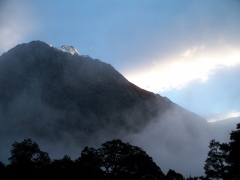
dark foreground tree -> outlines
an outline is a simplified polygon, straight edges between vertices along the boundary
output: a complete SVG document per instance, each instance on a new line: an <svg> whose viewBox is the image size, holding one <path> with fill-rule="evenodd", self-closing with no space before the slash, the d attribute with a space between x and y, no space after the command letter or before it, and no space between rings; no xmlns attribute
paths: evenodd
<svg viewBox="0 0 240 180"><path fill-rule="evenodd" d="M120 139L116 139L111 141L108 141L102 144L100 148L96 150L94 149L85 148L84 153L79 160L79 162L83 161L84 156L90 159L90 163L86 163L86 167L81 167L88 170L88 166L96 170L93 171L103 175L102 178L108 180L126 180L124 179L139 180L144 179L153 180L151 179L157 180L164 179L164 175L159 167L153 162L152 158L147 155L145 151L140 148L136 146L133 146L127 143L123 143Z"/></svg>
<svg viewBox="0 0 240 180"><path fill-rule="evenodd" d="M26 139L20 143L17 142L13 143L11 151L11 157L9 158L10 164L5 167L4 164L0 163L0 177L5 177L2 179L34 179L38 180L43 179L66 179L70 180L74 179L90 180L88 179L109 180L158 180L165 179L165 176L157 165L153 161L151 157L147 155L147 153L137 146L133 146L128 143L124 143L120 140L117 139L103 143L99 149L85 147L82 152L80 157L74 161L67 155L60 159L51 161L47 153L41 151L38 145L30 139Z"/></svg>
<svg viewBox="0 0 240 180"><path fill-rule="evenodd" d="M208 154L208 157L205 162L206 162L205 166L204 166L206 177L210 179L214 179L233 180L240 180L240 124L237 124L237 130L230 133L230 141L228 144L224 143L220 143L214 140L211 140L209 146L210 150Z"/></svg>
<svg viewBox="0 0 240 180"><path fill-rule="evenodd" d="M81 153L81 157L75 160L76 172L76 179L88 180L92 179L96 179L100 180L103 179L104 173L104 172L101 168L101 164L102 160L101 160L97 150L93 148L85 147Z"/></svg>
<svg viewBox="0 0 240 180"><path fill-rule="evenodd" d="M226 148L223 148L228 145L224 144L221 144L218 142L214 140L211 140L209 146L210 150L208 153L208 157L205 162L206 162L205 167L204 165L205 173L210 179L220 179L224 177L225 177L228 172L227 170L226 161L227 153L228 153Z"/></svg>
<svg viewBox="0 0 240 180"><path fill-rule="evenodd" d="M131 180L138 179L163 179L164 175L161 170L153 161L151 157L147 155L145 151L140 148L136 146L133 146L128 143L123 143L120 139L115 139L115 140L104 142L98 150L100 157L102 161L101 167L105 170L106 179L133 179Z"/></svg>
<svg viewBox="0 0 240 180"><path fill-rule="evenodd" d="M240 178L240 122L237 126L236 131L232 131L230 134L229 151L229 153L226 159L227 164L228 162L229 168L229 178L233 180L239 180Z"/></svg>
<svg viewBox="0 0 240 180"><path fill-rule="evenodd" d="M41 151L37 143L34 142L30 139L25 139L24 141L20 143L16 142L12 144L11 156L9 159L11 165L31 166L36 167L41 167L46 165L50 163L51 161L48 155L48 153Z"/></svg>
<svg viewBox="0 0 240 180"><path fill-rule="evenodd" d="M10 163L7 167L6 172L8 177L13 178L33 179L37 179L39 177L38 175L42 174L42 171L44 171L45 167L50 164L51 161L48 155L48 153L41 151L37 143L34 142L30 139L25 139L24 141L20 143L16 142L12 144L11 155L9 159Z"/></svg>

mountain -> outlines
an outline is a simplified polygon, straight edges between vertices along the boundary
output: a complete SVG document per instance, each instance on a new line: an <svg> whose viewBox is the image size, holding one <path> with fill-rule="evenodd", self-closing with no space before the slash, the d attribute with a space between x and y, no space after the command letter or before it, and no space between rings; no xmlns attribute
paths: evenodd
<svg viewBox="0 0 240 180"><path fill-rule="evenodd" d="M207 127L207 121L199 116L184 109L172 102L167 98L142 89L131 83L122 75L113 68L110 64L104 63L97 59L93 59L88 56L81 56L73 46L63 46L60 48L56 48L46 43L39 41L33 41L29 43L18 45L0 56L0 137L1 142L0 158L3 158L5 153L9 151L11 143L15 141L21 141L25 138L32 138L47 148L49 153L55 156L64 154L60 149L64 147L68 148L68 152L64 151L65 154L75 153L77 144L82 147L86 145L102 143L105 139L122 138L143 133L151 134L152 130L148 128L153 127L158 130L159 135L157 139L162 142L165 138L170 142L186 136L185 132L196 141L201 135L202 127ZM172 134L176 135L172 140ZM156 122L159 126L155 126ZM142 140L139 136L138 140Z"/></svg>
<svg viewBox="0 0 240 180"><path fill-rule="evenodd" d="M45 136L48 138L58 138L62 136L63 132L78 136L80 132L85 132L80 136L92 134L104 128L106 134L111 133L115 133L120 130L133 131L138 131L145 126L148 122L162 114L171 108L178 106L166 98L144 90L131 83L126 79L110 65L89 57L79 55L76 49L70 46L63 46L60 48L56 48L46 43L39 41L34 41L27 44L18 45L0 57L0 83L2 86L0 90L0 103L2 119L9 126L16 124L27 124L29 127L20 127L21 131L39 136ZM14 131L19 131L15 128Z"/></svg>

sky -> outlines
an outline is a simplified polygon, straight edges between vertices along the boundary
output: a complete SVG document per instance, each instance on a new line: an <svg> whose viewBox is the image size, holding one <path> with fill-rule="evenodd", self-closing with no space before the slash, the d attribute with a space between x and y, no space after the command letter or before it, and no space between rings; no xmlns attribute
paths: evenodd
<svg viewBox="0 0 240 180"><path fill-rule="evenodd" d="M63 1L55 0L43 0L39 1L27 0L0 0L0 55L18 44L25 43L35 40L40 40L58 47L65 45L70 45L75 47L81 55L86 55L110 64L130 81L142 88L167 97L172 101L189 110L205 118L209 121L213 121L240 116L240 80L240 70L240 0L212 0L208 1L194 0L173 0L169 1L165 0L76 0Z"/></svg>

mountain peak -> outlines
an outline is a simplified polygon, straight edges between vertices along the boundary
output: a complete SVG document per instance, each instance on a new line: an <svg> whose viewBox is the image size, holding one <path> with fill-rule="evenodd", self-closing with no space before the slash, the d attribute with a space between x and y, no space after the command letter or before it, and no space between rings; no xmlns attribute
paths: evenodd
<svg viewBox="0 0 240 180"><path fill-rule="evenodd" d="M16 46L17 51L27 52L31 49L35 51L38 50L42 51L41 50L47 47L49 47L53 48L62 52L71 53L69 54L76 55L74 54L80 55L80 54L75 47L67 45L63 45L60 47L56 47L51 44L38 40L34 40L36 41L31 41L30 43L26 43L20 44Z"/></svg>
<svg viewBox="0 0 240 180"><path fill-rule="evenodd" d="M64 45L58 48L57 49L64 52L67 52L73 55L75 54L80 55L76 48L72 46Z"/></svg>

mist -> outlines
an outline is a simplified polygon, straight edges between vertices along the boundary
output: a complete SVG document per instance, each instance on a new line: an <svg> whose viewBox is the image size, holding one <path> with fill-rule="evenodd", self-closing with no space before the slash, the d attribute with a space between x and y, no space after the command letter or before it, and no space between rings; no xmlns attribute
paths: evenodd
<svg viewBox="0 0 240 180"><path fill-rule="evenodd" d="M33 119L33 122L27 124L21 123L14 127L15 129L8 128L8 130L3 131L3 126L1 126L1 141L0 160L7 164L8 164L7 158L10 157L11 144L15 142L15 141L20 142L24 139L30 138L38 144L42 150L48 152L52 159L57 159L61 158L65 155L70 155L73 160L80 156L82 149L86 146L98 148L103 142L117 138L118 138L133 145L140 147L149 154L165 174L166 174L169 169L173 169L186 177L190 175L195 176L199 176L204 175L204 169L203 169L209 148L208 147L210 140L215 139L221 142L229 142L229 133L236 128L236 123L225 124L209 123L206 121L199 122L194 119L187 119L186 114L179 111L179 109L171 109L163 115L153 120L141 131L137 133L129 132L123 129L115 134L110 136L106 134L105 130L103 129L90 135L88 140L83 141L80 134L77 136L68 132L62 132L60 136L49 132L48 134L36 134L35 130L39 125L42 126L44 122L40 122L36 123ZM55 113L48 108L48 111L43 111L49 116ZM39 111L47 107L42 104L38 104ZM49 127L49 131L54 131L54 127ZM140 112L132 111L133 114ZM27 129L33 132L26 132Z"/></svg>
<svg viewBox="0 0 240 180"><path fill-rule="evenodd" d="M237 120L233 123L228 123L226 122L221 124L217 123L208 123L207 121L199 122L192 118L190 119L186 117L183 113L176 109L172 109L165 113L164 118L160 117L158 121L155 120L154 123L150 123L143 131L137 134L130 134L125 137L124 136L124 140L131 142L131 143L140 147L148 153L163 171L166 174L169 169L173 169L177 172L181 173L184 177L188 177L190 175L195 176L199 176L204 175L204 169L203 169L209 148L208 148L210 140L215 139L221 142L229 142L229 133L236 128Z"/></svg>

